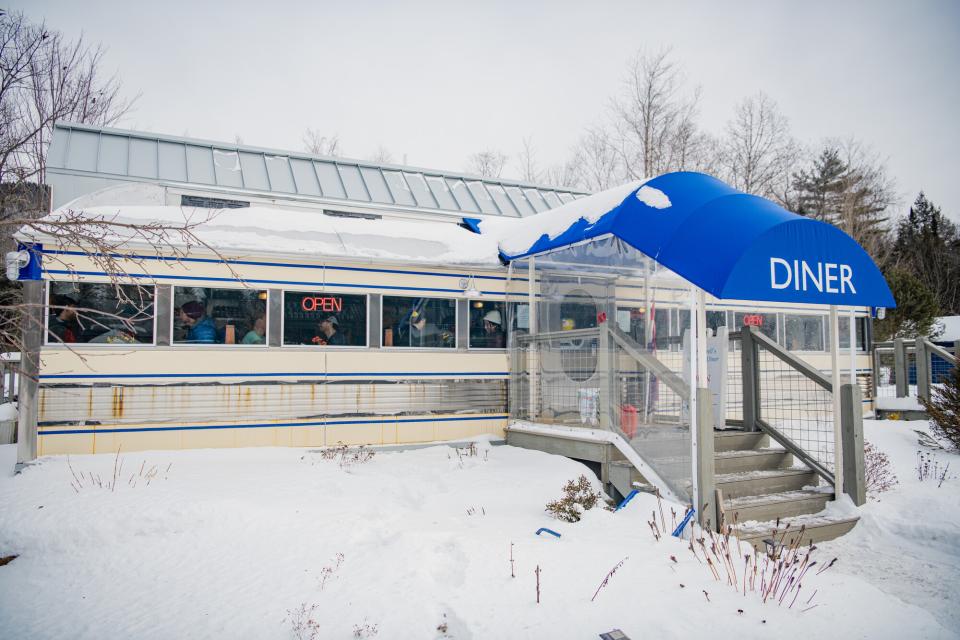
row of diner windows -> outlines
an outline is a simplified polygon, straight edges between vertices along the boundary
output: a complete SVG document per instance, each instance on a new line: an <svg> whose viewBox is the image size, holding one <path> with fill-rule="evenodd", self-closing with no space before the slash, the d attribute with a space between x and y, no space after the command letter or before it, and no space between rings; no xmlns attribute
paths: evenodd
<svg viewBox="0 0 960 640"><path fill-rule="evenodd" d="M370 295L313 291L284 291L280 292L280 328L277 339L269 340L268 290L172 286L171 344L274 346L369 347ZM153 286L99 283L51 282L48 288L47 344L72 343L101 344L154 344L157 328ZM459 347L456 299L383 295L378 298L380 313L379 347L453 349ZM752 313L728 310L707 311L708 328L754 326L763 333L792 351L823 352L829 343L829 327L823 314ZM466 339L468 349L505 349L507 342L506 322L511 322L513 331L524 333L529 327L528 305L511 303L508 314L505 302L492 300L468 300ZM616 326L639 343L661 348L679 348L667 339L681 335L691 325L688 309L654 308L654 324L648 329L646 308L617 306ZM575 302L562 304L560 330L596 326L596 313ZM857 347L866 352L866 318L857 318ZM840 316L840 347L849 349L849 318Z"/></svg>

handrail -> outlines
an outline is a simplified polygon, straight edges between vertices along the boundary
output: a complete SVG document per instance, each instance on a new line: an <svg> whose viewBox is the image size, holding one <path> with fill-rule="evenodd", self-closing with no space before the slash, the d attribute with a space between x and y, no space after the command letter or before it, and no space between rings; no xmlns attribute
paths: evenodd
<svg viewBox="0 0 960 640"><path fill-rule="evenodd" d="M928 340L924 339L923 341L926 349L946 361L956 366L958 361L956 356L950 353L938 345L935 344Z"/></svg>
<svg viewBox="0 0 960 640"><path fill-rule="evenodd" d="M643 367L651 372L683 400L690 401L690 389L681 378L655 357L638 349L634 341L616 327L608 327L609 333L615 342L633 359Z"/></svg>
<svg viewBox="0 0 960 640"><path fill-rule="evenodd" d="M752 332L752 338L761 343L765 348L787 364L826 390L832 392L833 388L832 381L826 376L803 360L795 356L767 336L759 332Z"/></svg>
<svg viewBox="0 0 960 640"><path fill-rule="evenodd" d="M835 486L835 476L824 466L811 456L802 448L763 419L758 417L755 422L759 427L788 451L798 458L831 484Z"/></svg>
<svg viewBox="0 0 960 640"><path fill-rule="evenodd" d="M520 335L516 337L518 342L531 342L543 340L563 339L567 339L585 337L598 337L600 332L599 327L591 327L593 328L573 329L564 331L540 332L533 334Z"/></svg>

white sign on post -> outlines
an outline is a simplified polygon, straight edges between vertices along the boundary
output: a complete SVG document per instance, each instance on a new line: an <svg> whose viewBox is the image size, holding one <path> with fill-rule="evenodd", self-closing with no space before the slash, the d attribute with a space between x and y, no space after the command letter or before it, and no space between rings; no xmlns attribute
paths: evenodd
<svg viewBox="0 0 960 640"><path fill-rule="evenodd" d="M718 327L716 336L710 335L711 331L707 330L708 336L706 342L707 380L707 387L711 391L714 429L721 429L725 428L727 385L728 331L726 327ZM689 332L685 331L683 337L683 378L689 385L691 380L690 363L690 341ZM688 418L687 406L683 407L683 420Z"/></svg>

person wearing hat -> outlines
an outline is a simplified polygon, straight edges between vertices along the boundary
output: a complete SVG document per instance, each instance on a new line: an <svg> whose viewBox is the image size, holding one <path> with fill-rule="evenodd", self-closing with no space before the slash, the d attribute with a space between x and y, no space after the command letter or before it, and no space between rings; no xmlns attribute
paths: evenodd
<svg viewBox="0 0 960 640"><path fill-rule="evenodd" d="M331 346L343 346L344 342L342 336L339 332L339 322L336 316L332 315L325 318L318 323L319 330L318 335L312 340L316 344Z"/></svg>
<svg viewBox="0 0 960 640"><path fill-rule="evenodd" d="M484 315L483 320L484 329L486 340L486 348L490 348L501 349L505 348L505 334L502 327L502 315L499 310L494 309L489 311Z"/></svg>
<svg viewBox="0 0 960 640"><path fill-rule="evenodd" d="M215 323L206 313L205 305L198 301L188 301L181 306L179 312L179 319L188 330L185 342L207 344L213 344L218 342Z"/></svg>

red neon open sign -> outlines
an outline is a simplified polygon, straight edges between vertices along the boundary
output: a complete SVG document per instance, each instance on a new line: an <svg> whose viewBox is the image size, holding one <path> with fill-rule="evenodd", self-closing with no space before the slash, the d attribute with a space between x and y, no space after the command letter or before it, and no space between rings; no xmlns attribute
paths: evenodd
<svg viewBox="0 0 960 640"><path fill-rule="evenodd" d="M313 296L303 297L301 304L303 310L307 312L321 311L326 312L340 312L342 309L342 298L332 297Z"/></svg>
<svg viewBox="0 0 960 640"><path fill-rule="evenodd" d="M744 326L752 326L759 327L763 325L763 316L759 314L748 314L744 316L743 321Z"/></svg>

